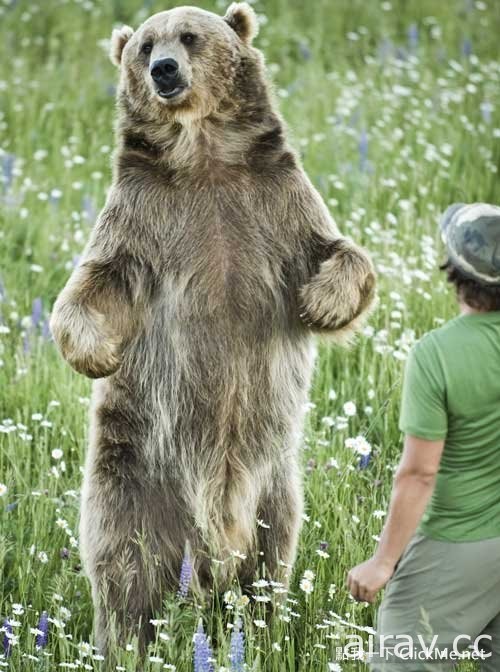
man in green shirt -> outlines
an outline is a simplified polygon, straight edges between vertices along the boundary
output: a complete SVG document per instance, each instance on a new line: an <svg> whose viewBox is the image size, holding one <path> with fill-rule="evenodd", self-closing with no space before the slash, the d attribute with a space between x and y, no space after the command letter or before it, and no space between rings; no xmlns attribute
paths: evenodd
<svg viewBox="0 0 500 672"><path fill-rule="evenodd" d="M353 597L370 603L387 583L387 587L378 615L377 632L380 655L371 663L373 671L404 672L453 670L457 652L471 646L485 657L480 662L481 672L500 672L500 208L485 204L455 205L447 209L440 223L449 259L443 268L457 291L461 315L421 339L411 352L406 365L399 427L405 436L403 455L396 473L388 516L377 550L372 558L350 570L347 583Z"/></svg>

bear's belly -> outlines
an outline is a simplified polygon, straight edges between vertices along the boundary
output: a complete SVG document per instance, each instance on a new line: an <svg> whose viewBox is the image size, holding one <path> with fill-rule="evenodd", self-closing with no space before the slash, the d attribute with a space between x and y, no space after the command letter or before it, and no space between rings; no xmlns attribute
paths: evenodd
<svg viewBox="0 0 500 672"><path fill-rule="evenodd" d="M282 472L295 462L314 354L309 338L270 338L260 341L230 340L227 336L206 344L210 334L186 330L185 326L171 323L159 341L138 340L118 374L94 383L91 443L86 465L83 503L86 547L90 547L101 528L109 530L102 537L121 543L129 538L132 530L147 534L153 549L170 548L176 557L181 556L186 540L205 557L226 560L231 553L237 552L236 562L223 565L237 566L238 554L250 556L255 546L259 501L272 484L273 469Z"/></svg>
<svg viewBox="0 0 500 672"><path fill-rule="evenodd" d="M285 450L290 436L299 432L314 360L314 350L310 337L302 333L275 335L264 327L261 335L248 331L225 330L225 325L216 320L197 325L184 324L162 312L147 330L139 336L127 352L121 369L106 382L110 399L119 398L126 415L134 414L133 428L140 427L136 450L144 456L145 464L155 469L157 464L170 464L172 469L206 470L216 454L234 454L247 468L252 469L263 461L271 461Z"/></svg>

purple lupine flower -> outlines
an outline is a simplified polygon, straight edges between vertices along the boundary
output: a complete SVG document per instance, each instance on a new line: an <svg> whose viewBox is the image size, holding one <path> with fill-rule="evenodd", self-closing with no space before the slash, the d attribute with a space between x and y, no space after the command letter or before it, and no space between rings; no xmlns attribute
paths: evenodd
<svg viewBox="0 0 500 672"><path fill-rule="evenodd" d="M317 178L317 182L319 191L323 193L328 189L328 181L325 175L319 175Z"/></svg>
<svg viewBox="0 0 500 672"><path fill-rule="evenodd" d="M26 331L23 337L23 353L26 354L30 352L31 348L31 344L30 335L29 331Z"/></svg>
<svg viewBox="0 0 500 672"><path fill-rule="evenodd" d="M38 297L33 300L32 306L32 310L31 319L33 327L37 327L41 321L42 317L43 309L42 298Z"/></svg>
<svg viewBox="0 0 500 672"><path fill-rule="evenodd" d="M90 196L84 194L82 201L82 209L86 219L88 222L92 222L96 219L97 213L93 200Z"/></svg>
<svg viewBox="0 0 500 672"><path fill-rule="evenodd" d="M242 620L238 618L235 624L231 637L229 658L232 672L243 672L244 667L245 649L245 643Z"/></svg>
<svg viewBox="0 0 500 672"><path fill-rule="evenodd" d="M409 27L407 33L408 42L410 50L414 51L418 47L419 39L419 32L417 24L413 23Z"/></svg>
<svg viewBox="0 0 500 672"><path fill-rule="evenodd" d="M469 58L472 54L472 44L470 39L468 38L464 38L462 42L461 51L463 56L467 57L465 58Z"/></svg>
<svg viewBox="0 0 500 672"><path fill-rule="evenodd" d="M13 171L15 162L15 158L14 154L4 153L2 157L1 166L2 164L3 181L6 191L8 190L13 180Z"/></svg>
<svg viewBox="0 0 500 672"><path fill-rule="evenodd" d="M188 593L191 581L192 575L192 565L190 556L188 550L186 550L183 558L180 573L178 595L181 598L186 598Z"/></svg>
<svg viewBox="0 0 500 672"><path fill-rule="evenodd" d="M371 460L371 453L366 454L368 455L363 455L361 456L357 466L359 470L367 468Z"/></svg>
<svg viewBox="0 0 500 672"><path fill-rule="evenodd" d="M394 53L394 46L391 40L387 39L383 39L378 48L378 57L381 62L384 62L392 57Z"/></svg>
<svg viewBox="0 0 500 672"><path fill-rule="evenodd" d="M204 631L202 620L200 619L197 631L195 634L193 639L194 643L194 672L214 672L214 669L212 661L213 655L212 650L207 637Z"/></svg>
<svg viewBox="0 0 500 672"><path fill-rule="evenodd" d="M400 61L407 61L408 59L408 55L407 51L403 48L399 46L396 50L395 55L396 59Z"/></svg>
<svg viewBox="0 0 500 672"><path fill-rule="evenodd" d="M368 149L368 136L365 130L363 128L360 138L358 146L360 158L360 168L363 172L365 170L367 165Z"/></svg>
<svg viewBox="0 0 500 672"><path fill-rule="evenodd" d="M49 624L47 612L43 611L40 617L37 628L39 632L36 636L35 645L37 649L43 648L47 645L48 641Z"/></svg>
<svg viewBox="0 0 500 672"><path fill-rule="evenodd" d="M51 340L52 338L52 333L51 333L49 320L47 318L43 321L41 330L42 332L42 337L46 340Z"/></svg>
<svg viewBox="0 0 500 672"><path fill-rule="evenodd" d="M311 49L309 47L306 42L300 42L298 46L298 50L300 55L303 59L307 61L311 59L312 55Z"/></svg>
<svg viewBox="0 0 500 672"><path fill-rule="evenodd" d="M12 652L12 646L11 637L13 634L13 630L11 625L7 618L3 623L2 629L4 634L2 642L3 644L3 648L5 657L9 657Z"/></svg>
<svg viewBox="0 0 500 672"><path fill-rule="evenodd" d="M351 115L349 119L348 123L351 128L357 128L360 117L360 110L356 109Z"/></svg>
<svg viewBox="0 0 500 672"><path fill-rule="evenodd" d="M484 122L488 124L491 124L492 118L492 114L493 108L492 104L488 101L483 101L480 106L481 114Z"/></svg>

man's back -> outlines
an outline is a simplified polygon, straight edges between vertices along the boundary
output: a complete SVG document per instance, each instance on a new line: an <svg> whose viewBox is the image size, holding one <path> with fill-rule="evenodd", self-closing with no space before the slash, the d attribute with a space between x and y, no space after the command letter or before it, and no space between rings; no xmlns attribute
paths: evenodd
<svg viewBox="0 0 500 672"><path fill-rule="evenodd" d="M445 446L433 495L420 527L421 532L432 538L450 541L470 541L500 536L500 311L462 315L452 320L441 328L427 334L414 348L407 364L403 394L400 427L404 433L430 440L445 439Z"/></svg>
<svg viewBox="0 0 500 672"><path fill-rule="evenodd" d="M378 547L371 558L349 570L348 588L355 599L373 601L380 588L387 587L377 617L377 640L381 655L372 658L372 672L446 671L454 667L451 656L472 642L486 654L480 665L482 672L499 672L500 663L500 207L483 203L450 205L440 220L440 231L449 258L441 267L455 290L460 316L427 335L413 348L407 361L399 426L405 435L403 452L395 474L389 509ZM424 660L427 654L418 644L432 637L438 653L428 665ZM402 636L412 644L409 658L395 652Z"/></svg>

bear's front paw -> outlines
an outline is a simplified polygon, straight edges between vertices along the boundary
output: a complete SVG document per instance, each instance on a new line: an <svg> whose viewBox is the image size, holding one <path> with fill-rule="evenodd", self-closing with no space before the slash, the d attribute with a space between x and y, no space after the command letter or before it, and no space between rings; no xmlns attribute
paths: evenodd
<svg viewBox="0 0 500 672"><path fill-rule="evenodd" d="M301 306L300 316L304 323L315 329L336 332L344 339L353 335L362 325L363 319L374 305L376 281L374 268L367 255L353 244L344 240L333 256L321 264L318 274L306 285L302 289L300 294Z"/></svg>
<svg viewBox="0 0 500 672"><path fill-rule="evenodd" d="M56 304L50 323L52 334L64 358L76 371L90 378L103 378L111 375L117 371L121 364L120 347L120 340L110 332L109 327L106 323L104 315L92 309L76 305L59 306Z"/></svg>

